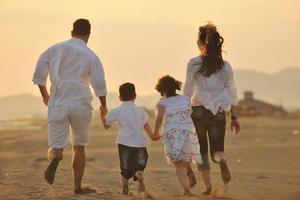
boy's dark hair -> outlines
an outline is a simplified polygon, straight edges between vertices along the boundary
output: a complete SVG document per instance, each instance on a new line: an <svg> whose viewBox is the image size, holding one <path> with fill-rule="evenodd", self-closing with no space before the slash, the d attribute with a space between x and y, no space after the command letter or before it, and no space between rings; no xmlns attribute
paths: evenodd
<svg viewBox="0 0 300 200"><path fill-rule="evenodd" d="M72 33L77 35L84 36L88 34L90 34L91 28L90 22L86 19L77 19L73 24L73 28Z"/></svg>
<svg viewBox="0 0 300 200"><path fill-rule="evenodd" d="M174 78L168 75L161 77L158 81L155 87L155 88L162 96L164 92L165 94L166 92L167 97L174 96L176 95L176 90L181 90L181 86L182 82L179 81L174 79Z"/></svg>
<svg viewBox="0 0 300 200"><path fill-rule="evenodd" d="M128 83L125 83L119 86L119 94L121 99L125 101L128 101L133 100L136 95L135 89L135 85L131 83L127 82Z"/></svg>

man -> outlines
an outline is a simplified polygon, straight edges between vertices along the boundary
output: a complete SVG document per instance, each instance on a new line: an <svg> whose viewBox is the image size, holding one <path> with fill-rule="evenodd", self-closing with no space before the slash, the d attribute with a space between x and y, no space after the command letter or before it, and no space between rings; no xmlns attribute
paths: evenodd
<svg viewBox="0 0 300 200"><path fill-rule="evenodd" d="M99 97L103 113L107 113L106 100L107 91L103 68L99 58L86 46L90 35L91 26L88 20L84 19L78 19L73 23L72 38L66 41L54 45L49 48L39 57L33 77L33 81L39 88L45 105L48 106L48 142L49 148L48 152L49 164L45 172L45 178L49 185L53 183L57 167L63 156L63 149L68 144L69 132L70 126L72 130L71 137L70 136L73 149L73 156L72 163L74 183L74 193L79 194L83 194L93 192L92 189L81 187L81 181L84 173L86 161L85 148L89 141L89 130L92 114L91 102L92 96L89 86L90 82L97 97ZM49 74L51 83L50 92L50 97L45 84Z"/></svg>

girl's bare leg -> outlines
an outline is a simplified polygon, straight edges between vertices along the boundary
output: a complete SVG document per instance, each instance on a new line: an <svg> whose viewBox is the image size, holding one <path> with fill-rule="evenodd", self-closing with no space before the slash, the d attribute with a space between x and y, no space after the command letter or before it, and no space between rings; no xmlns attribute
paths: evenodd
<svg viewBox="0 0 300 200"><path fill-rule="evenodd" d="M189 184L187 173L186 168L185 170L184 162L180 161L181 162L177 162L175 163L176 173L178 178L181 185L184 190L184 194L182 195L187 196L191 196L191 194Z"/></svg>
<svg viewBox="0 0 300 200"><path fill-rule="evenodd" d="M194 173L192 169L191 163L189 162L183 162L183 164L187 172L189 183L190 188L194 187L196 184L196 179Z"/></svg>

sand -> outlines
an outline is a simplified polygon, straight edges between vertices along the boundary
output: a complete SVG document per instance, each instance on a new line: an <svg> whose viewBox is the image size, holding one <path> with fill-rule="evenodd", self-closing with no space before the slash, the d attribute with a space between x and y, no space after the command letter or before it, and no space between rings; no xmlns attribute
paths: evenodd
<svg viewBox="0 0 300 200"><path fill-rule="evenodd" d="M40 200L47 199L64 200L75 199L93 200L105 199L109 200L113 199L130 200L140 198L136 191L136 186L131 182L130 186L131 196L122 195L119 174L119 165L115 140L117 132L116 128L107 131L100 127L100 122L94 122L92 129L92 139L87 151L88 158L86 172L82 183L97 189L98 193L81 196L72 194L72 174L70 165L72 152L69 145L65 150L64 159L59 166L54 185L50 186L43 180L43 172L47 165L47 131L43 120L37 121L33 123L43 125L43 130L1 130L0 135L0 200L33 199ZM300 119L258 118L241 118L242 130L239 136L235 136L227 130L226 141L226 150L229 160L229 164L232 174L232 180L225 192L225 199L234 200L300 200L300 161L299 157L300 147L300 134L296 134L300 129ZM199 194L204 190L197 167L193 166L197 180L197 184L192 190L193 196L189 198L179 196L183 193L176 178L173 166L166 164L163 153L163 146L161 141L152 143L148 148L149 157L148 166L145 172L145 181L149 191L154 199L168 200L187 199L216 199ZM222 183L218 166L212 163L212 169L213 183L216 188L221 188L222 194Z"/></svg>

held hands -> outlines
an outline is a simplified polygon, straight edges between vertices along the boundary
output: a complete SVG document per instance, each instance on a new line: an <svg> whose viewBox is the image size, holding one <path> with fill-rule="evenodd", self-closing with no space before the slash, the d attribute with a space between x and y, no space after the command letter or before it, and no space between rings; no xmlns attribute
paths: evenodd
<svg viewBox="0 0 300 200"><path fill-rule="evenodd" d="M151 137L152 140L155 141L159 140L161 137L161 136L159 132L155 132Z"/></svg>
<svg viewBox="0 0 300 200"><path fill-rule="evenodd" d="M231 131L233 132L234 130L234 134L236 134L237 135L240 131L240 125L238 120L237 119L233 119L232 121L231 119Z"/></svg>

